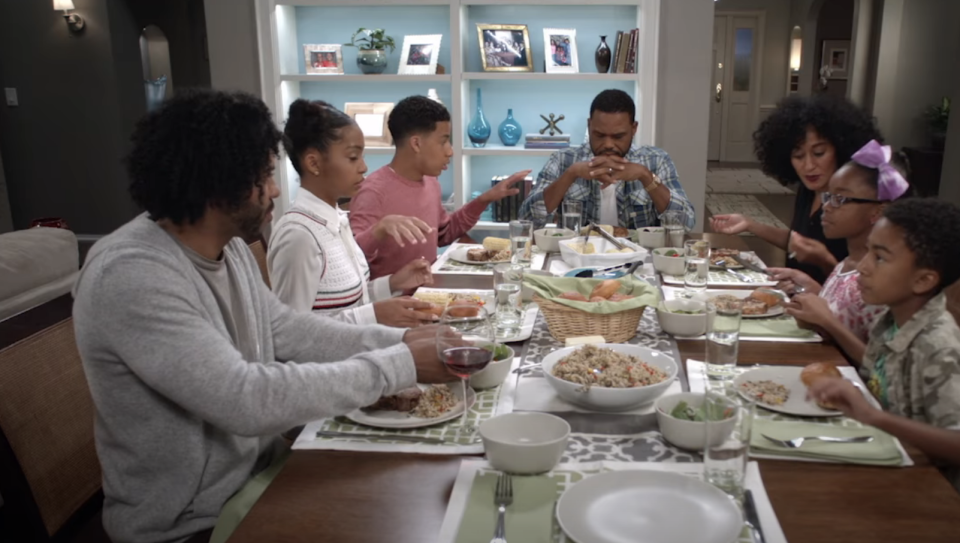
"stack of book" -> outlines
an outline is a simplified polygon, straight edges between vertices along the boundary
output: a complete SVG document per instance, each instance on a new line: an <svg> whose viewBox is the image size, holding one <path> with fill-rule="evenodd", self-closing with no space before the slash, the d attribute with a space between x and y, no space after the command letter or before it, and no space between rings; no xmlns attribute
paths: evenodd
<svg viewBox="0 0 960 543"><path fill-rule="evenodd" d="M570 147L570 135L557 135L553 136L534 133L525 135L525 148L530 149L563 149Z"/></svg>
<svg viewBox="0 0 960 543"><path fill-rule="evenodd" d="M516 220L520 218L520 209L523 202L531 193L533 189L534 181L532 177L529 176L522 182L515 183L514 187L520 190L519 194L507 197L493 204L493 220L496 222L508 222L512 220ZM508 178L508 176L494 176L491 181L491 186L494 186L500 182Z"/></svg>
<svg viewBox="0 0 960 543"><path fill-rule="evenodd" d="M626 31L618 31L615 43L615 51L611 67L611 73L636 73L637 63L637 55L639 28Z"/></svg>

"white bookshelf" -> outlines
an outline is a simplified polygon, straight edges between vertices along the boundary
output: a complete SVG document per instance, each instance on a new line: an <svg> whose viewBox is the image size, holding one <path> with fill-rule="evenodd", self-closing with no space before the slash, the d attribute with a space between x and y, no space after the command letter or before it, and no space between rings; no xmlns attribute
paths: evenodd
<svg viewBox="0 0 960 543"><path fill-rule="evenodd" d="M658 43L661 0L602 0L592 3L575 0L255 0L260 54L262 96L281 125L291 102L302 96L316 95L318 86L335 94L337 88L362 89L364 93L377 92L378 99L354 98L346 100L395 102L412 93L405 90L417 87L450 89L444 103L451 113L455 153L451 160L452 190L457 208L470 199L470 193L489 186L491 164L530 163L526 167L497 172L500 176L522 169L541 167L553 149L524 149L522 140L516 147L502 146L496 132L505 112L502 108L487 110L488 93L522 93L529 87L530 102L556 102L563 93L570 93L570 104L556 112L567 115L563 131L571 135L571 146L581 145L591 96L604 88L620 88L631 91L637 106L637 143L655 142ZM450 53L443 75L398 75L396 61L390 60L386 73L378 75L346 74L304 74L301 53L303 43L345 43L358 26L352 22L339 23L319 41L298 35L305 32L303 14L328 9L332 17L363 19L384 10L404 16L404 10L444 10L448 12L435 31L406 31L401 20L384 27L396 40L399 52L405 34L444 33L441 47ZM542 27L577 28L588 20L595 25L603 13L630 13L630 17L608 16L599 22L611 28L606 41L614 53L616 30L640 29L636 74L594 73L593 51L602 32L578 32L580 73L566 74L535 72L482 72L471 55L478 55L477 18L485 18L478 22L528 24L535 70L542 70ZM486 147L472 147L465 133L474 111L475 89L483 88L485 113L493 131ZM285 166L277 169L283 195L278 201L278 217L288 209L299 180L289 161L284 159ZM373 162L393 155L394 148L367 147L365 153ZM537 133L542 126L521 121L524 133ZM482 221L476 227L487 229L505 228L504 224ZM344 47L344 66L352 66L355 56ZM523 21L514 19L517 12L528 14ZM566 13L566 20L556 13Z"/></svg>

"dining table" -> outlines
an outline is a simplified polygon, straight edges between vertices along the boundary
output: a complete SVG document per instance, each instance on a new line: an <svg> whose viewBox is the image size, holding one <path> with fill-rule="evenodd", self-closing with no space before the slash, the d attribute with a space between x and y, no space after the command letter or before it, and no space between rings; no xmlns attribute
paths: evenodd
<svg viewBox="0 0 960 543"><path fill-rule="evenodd" d="M346 451L294 450L283 468L229 538L230 543L297 542L382 543L422 543L436 541L462 460L482 457ZM960 542L960 496L929 458L907 443L902 443L915 464L909 467L888 467L757 459L766 492L785 536L790 543ZM818 361L847 366L847 361L833 343L740 342L738 364L748 366L757 364L801 366ZM490 276L460 276L453 274L436 274L434 287L492 289ZM704 360L704 340L677 340L680 358ZM739 236L704 234L714 247L747 250ZM569 413L564 416L575 432L591 426L589 414Z"/></svg>

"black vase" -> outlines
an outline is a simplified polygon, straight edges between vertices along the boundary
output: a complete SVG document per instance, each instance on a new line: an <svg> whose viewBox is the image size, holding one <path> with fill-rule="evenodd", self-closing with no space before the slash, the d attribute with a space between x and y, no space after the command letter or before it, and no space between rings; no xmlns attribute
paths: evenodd
<svg viewBox="0 0 960 543"><path fill-rule="evenodd" d="M601 42L595 52L595 62L598 73L607 73L610 67L611 61L611 51L605 40L606 36L601 36Z"/></svg>

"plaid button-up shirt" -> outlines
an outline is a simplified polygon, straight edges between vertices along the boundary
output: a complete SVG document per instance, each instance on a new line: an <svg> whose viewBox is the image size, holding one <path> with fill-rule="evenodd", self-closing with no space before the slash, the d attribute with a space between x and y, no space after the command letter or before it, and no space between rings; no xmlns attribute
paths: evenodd
<svg viewBox="0 0 960 543"><path fill-rule="evenodd" d="M521 209L522 218L533 221L536 228L542 228L550 218L544 200L544 190L576 162L589 161L595 157L588 143L579 147L562 150L552 154L538 176L535 189L523 203ZM657 175L671 194L670 202L665 210L682 211L687 229L692 229L696 222L696 214L679 182L675 166L667 153L659 148L649 146L631 147L625 157L628 161L642 165ZM616 193L619 224L614 226L629 228L649 226L658 226L660 213L640 180L617 183ZM601 183L587 179L577 178L564 196L564 201L582 201L584 225L588 221L599 222L601 199Z"/></svg>

